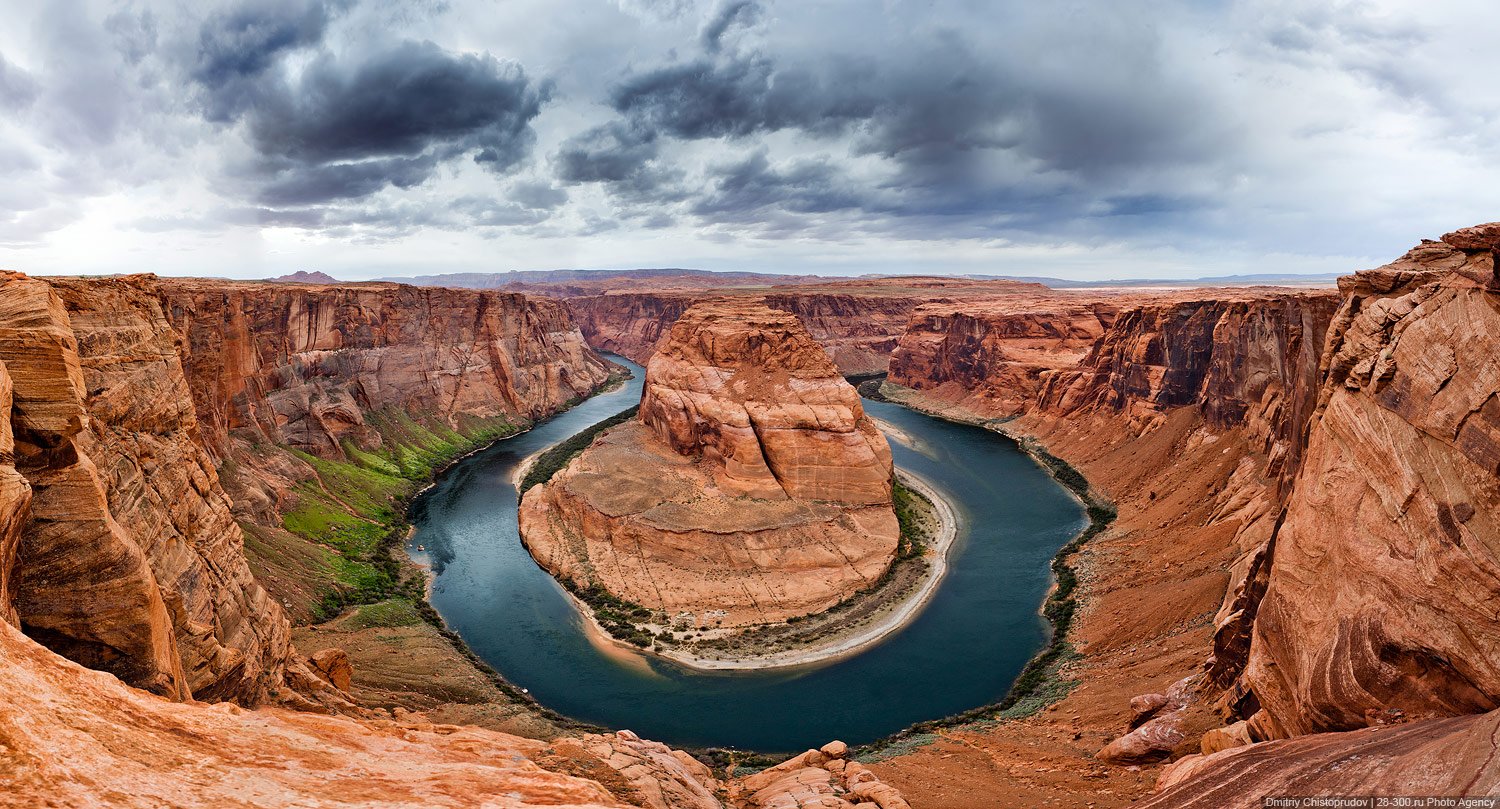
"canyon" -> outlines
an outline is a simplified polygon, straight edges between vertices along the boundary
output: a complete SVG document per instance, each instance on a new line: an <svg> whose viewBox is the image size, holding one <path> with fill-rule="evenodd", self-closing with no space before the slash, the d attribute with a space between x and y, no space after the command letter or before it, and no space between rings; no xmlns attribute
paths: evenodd
<svg viewBox="0 0 1500 809"><path fill-rule="evenodd" d="M524 493L519 527L527 547L542 566L581 589L601 586L613 596L666 615L660 624L681 622L709 629L775 623L820 612L880 580L896 556L900 531L892 507L892 458L885 438L864 413L857 394L795 316L753 301L727 300L695 304L680 316L649 361L638 418L607 430L551 480Z"/></svg>
<svg viewBox="0 0 1500 809"><path fill-rule="evenodd" d="M105 279L37 279L9 272L0 281L0 510L0 590L6 609L0 636L5 712L0 716L1 804L23 806L46 794L57 805L469 805L488 796L502 805L717 807L730 786L688 755L628 733L566 733L502 689L479 687L468 697L441 693L453 680L485 676L469 659L447 653L448 682L380 693L341 649L298 650L289 614L312 614L320 590L343 600L403 591L397 580L371 592L369 576L387 575L376 547L355 548L348 534L363 536L442 460L548 415L608 383L612 368L586 346L562 306L516 294L371 285L244 284L134 276ZM774 805L791 794L879 793L887 807L906 805L874 776L802 758L793 769L823 772L822 787L806 774L745 796L742 806ZM435 722L430 715L511 725L518 709L529 737ZM409 629L419 641L446 643L432 629L376 622L373 628ZM401 705L415 698L430 712L416 715ZM313 530L291 518L316 513ZM338 636L367 641L358 629Z"/></svg>
<svg viewBox="0 0 1500 809"><path fill-rule="evenodd" d="M570 286L540 295L380 284L242 283L150 277L0 280L0 567L3 802L46 793L66 805L212 805L228 796L249 803L460 805L486 795L505 805L1002 807L1020 805L1252 806L1266 793L1486 794L1500 787L1494 740L1500 687L1493 601L1500 584L1500 406L1499 225L1479 225L1424 243L1389 265L1343 277L1337 289L1054 290L1016 282L883 278L720 289ZM693 597L723 599L726 623L819 610L889 562L898 538L889 503L890 455L840 375L889 374L870 384L882 398L985 427L1076 470L1118 511L1114 522L1060 559L1077 580L1076 613L1027 711L928 726L859 755L835 743L745 778L722 777L686 754L623 732L598 733L534 713L450 646L445 663L484 695L456 700L378 672L384 655L310 647L322 636L359 644L398 629L439 649L435 627L374 622L372 603L406 603L422 572L383 564L384 527L431 470L474 445L512 433L609 383L613 369L594 347L648 363L641 417L610 431L521 505L535 554L562 576L578 575L576 544L622 533L659 545L651 559L690 565L700 534L673 550L662 535L722 532L726 519L863 525L854 563L841 568L817 553L786 555L793 584L765 599L697 589ZM658 610L682 607L639 583L660 578L593 564L608 590ZM558 513L590 527L575 539L554 532ZM682 505L722 491L699 524Z"/></svg>

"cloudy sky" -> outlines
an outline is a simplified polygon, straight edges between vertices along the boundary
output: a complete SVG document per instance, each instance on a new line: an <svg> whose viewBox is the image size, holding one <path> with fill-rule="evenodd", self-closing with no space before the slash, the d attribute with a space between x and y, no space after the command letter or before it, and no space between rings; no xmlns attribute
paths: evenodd
<svg viewBox="0 0 1500 809"><path fill-rule="evenodd" d="M1500 13L1490 0L1328 2L937 0L264 0L260 2L0 1L0 266L35 273L147 272L261 277L306 268L349 278L462 271L667 266L794 272L981 272L1086 278L1345 271L1389 260L1420 238L1500 217Z"/></svg>

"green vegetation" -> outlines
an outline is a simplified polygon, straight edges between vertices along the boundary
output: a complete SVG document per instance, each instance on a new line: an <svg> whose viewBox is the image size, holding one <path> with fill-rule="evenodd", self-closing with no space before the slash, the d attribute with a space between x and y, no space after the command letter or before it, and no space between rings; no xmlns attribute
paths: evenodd
<svg viewBox="0 0 1500 809"><path fill-rule="evenodd" d="M421 592L421 582L401 582L400 563L393 550L400 545L408 529L403 516L408 498L441 467L477 447L519 432L523 426L503 416L486 418L465 417L455 429L443 423L424 424L398 408L370 413L367 422L382 438L377 449L362 449L347 440L342 446L346 460L325 459L299 450L286 450L313 470L315 476L296 484L297 505L283 515L283 529L334 551L331 565L335 586L324 593L314 611L315 618L326 621L348 607Z"/></svg>
<svg viewBox="0 0 1500 809"><path fill-rule="evenodd" d="M559 579L560 583L571 593L589 607L605 631L613 637L642 648L650 648L657 637L638 627L635 623L649 621L656 617L648 608L618 597L608 592L603 586L595 583L583 587L570 579Z"/></svg>
<svg viewBox="0 0 1500 809"><path fill-rule="evenodd" d="M551 478L589 445L597 435L605 430L634 418L638 411L638 406L628 409L606 419L559 443L538 456L527 471L518 490L521 495L530 490L533 486L548 482Z"/></svg>
<svg viewBox="0 0 1500 809"><path fill-rule="evenodd" d="M377 627L386 628L412 626L422 624L425 620L418 611L414 602L407 598L394 598L361 606L347 618L340 622L340 628L351 631Z"/></svg>
<svg viewBox="0 0 1500 809"><path fill-rule="evenodd" d="M921 528L919 513L924 509L929 510L934 507L929 502L924 506L926 498L904 485L899 479L893 477L893 504L900 528L900 537L898 542L897 559L901 560L919 557L926 552L926 544L924 534Z"/></svg>

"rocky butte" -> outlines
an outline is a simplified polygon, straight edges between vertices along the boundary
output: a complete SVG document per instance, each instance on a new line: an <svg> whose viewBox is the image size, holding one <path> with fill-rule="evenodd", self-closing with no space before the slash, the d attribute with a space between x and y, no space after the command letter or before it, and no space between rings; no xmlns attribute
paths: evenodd
<svg viewBox="0 0 1500 809"><path fill-rule="evenodd" d="M696 304L684 312L650 360L638 418L607 431L548 483L526 492L521 508L521 534L534 557L550 572L581 587L600 585L616 596L654 610L725 628L776 622L821 611L880 579L895 557L900 532L892 507L892 458L886 439L864 413L858 395L794 315L753 301L727 299Z"/></svg>

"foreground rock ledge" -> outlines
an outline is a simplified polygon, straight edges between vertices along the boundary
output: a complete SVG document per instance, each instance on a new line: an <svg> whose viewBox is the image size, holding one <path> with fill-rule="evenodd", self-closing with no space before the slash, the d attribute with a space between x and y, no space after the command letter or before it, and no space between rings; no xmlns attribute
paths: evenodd
<svg viewBox="0 0 1500 809"><path fill-rule="evenodd" d="M725 300L697 304L684 313L649 364L639 419L608 430L549 483L525 493L519 518L523 539L535 558L553 574L583 587L601 585L615 596L664 614L674 624L713 629L777 622L823 610L880 579L895 557L900 530L891 505L892 460L887 441L864 412L857 394L793 315L754 302Z"/></svg>

